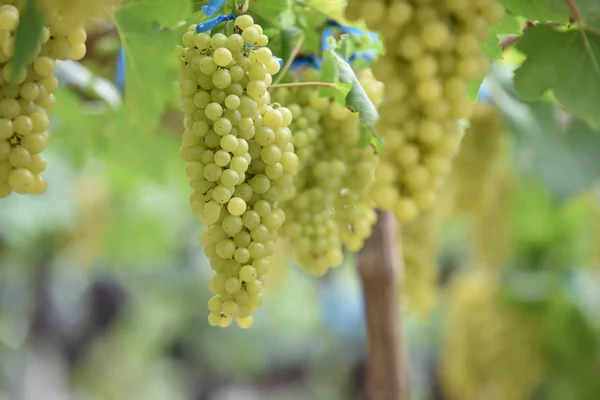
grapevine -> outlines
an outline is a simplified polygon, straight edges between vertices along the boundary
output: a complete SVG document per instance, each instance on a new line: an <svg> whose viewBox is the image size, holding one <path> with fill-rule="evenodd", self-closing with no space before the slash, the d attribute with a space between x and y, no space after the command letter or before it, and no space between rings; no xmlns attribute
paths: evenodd
<svg viewBox="0 0 600 400"><path fill-rule="evenodd" d="M15 34L20 22L23 9L23 2L15 1L4 1L0 8L0 66L2 73L0 88L3 98L0 103L0 198L8 197L13 192L20 194L43 194L46 189L46 182L40 174L46 169L46 161L41 154L50 141L48 111L55 103L54 92L58 86L58 80L53 76L56 60L79 59L85 55L86 48L85 44L86 36L84 28L80 25L65 25L59 10L51 9L44 13L45 24L34 52L20 70L15 71L13 66Z"/></svg>
<svg viewBox="0 0 600 400"><path fill-rule="evenodd" d="M391 2L376 0L350 0L346 9L346 16L353 21L362 16L369 28L381 32L388 52L373 65L373 73L385 86L384 102L379 108L380 117L376 128L386 145L381 157L381 164L376 173L376 186L372 197L381 208L392 210L400 222L408 222L415 219L420 213L432 207L445 177L450 170L450 163L460 146L461 132L458 120L469 118L472 106L467 98L468 85L471 80L483 77L488 72L489 62L480 49L489 36L489 26L500 21L503 15L503 8L493 0L471 3L466 1L444 0L430 1L402 0Z"/></svg>
<svg viewBox="0 0 600 400"><path fill-rule="evenodd" d="M236 317L238 326L245 328L251 326L255 309L262 303L262 289L269 262L267 258L274 253L278 230L285 220L285 213L279 206L279 201L291 196L291 182L299 164L291 139L292 112L284 107L270 104L270 95L267 89L272 81L271 75L279 71L280 65L267 47L268 38L248 14L235 18L236 33L227 36L221 33L197 33L195 24L183 35L183 47L179 47L180 82L186 129L182 137L181 158L187 165L186 170L193 192L189 199L193 211L207 227L200 240L216 274L208 286L214 295L207 304L211 312L208 318L210 325L228 327Z"/></svg>

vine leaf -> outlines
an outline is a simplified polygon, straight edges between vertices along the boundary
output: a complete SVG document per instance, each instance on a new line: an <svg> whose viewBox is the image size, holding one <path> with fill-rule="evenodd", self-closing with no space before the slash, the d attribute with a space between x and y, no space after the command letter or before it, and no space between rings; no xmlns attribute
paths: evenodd
<svg viewBox="0 0 600 400"><path fill-rule="evenodd" d="M336 43L335 39L330 38L330 46L328 50L323 53L323 62L321 79L326 82L331 82L335 84L335 88L324 88L321 92L321 96L331 96L339 103L345 105L354 111L358 113L361 124L361 137L358 144L363 147L373 143L378 150L382 147L381 142L374 132L374 126L379 117L376 108L367 95L354 71L347 60L352 47L347 35L342 35L341 41ZM346 94L342 89L350 89ZM336 88L339 93L332 93Z"/></svg>
<svg viewBox="0 0 600 400"><path fill-rule="evenodd" d="M506 12L514 16L520 16L528 20L547 22L545 21L567 22L570 16L568 8L564 6L564 0L499 0L504 7Z"/></svg>
<svg viewBox="0 0 600 400"><path fill-rule="evenodd" d="M340 82L340 74L338 66L335 59L330 56L324 56L321 68L321 81L333 84L333 87L321 87L319 92L320 96L333 98L337 103L346 106L346 99L352 88L352 84Z"/></svg>
<svg viewBox="0 0 600 400"><path fill-rule="evenodd" d="M146 134L158 124L168 99L165 93L170 93L173 82L177 80L178 72L175 56L175 44L181 42L181 35L188 26L182 26L176 29L166 29L161 26L172 26L191 15L191 3L187 0L174 0L167 2L160 0L126 0L115 14L115 20L126 56L126 94L123 107L125 130Z"/></svg>
<svg viewBox="0 0 600 400"><path fill-rule="evenodd" d="M15 45L16 52L13 61L13 72L18 71L24 67L27 61L34 52L42 32L43 22L43 17L36 7L35 0L27 0L26 7L16 32Z"/></svg>
<svg viewBox="0 0 600 400"><path fill-rule="evenodd" d="M376 108L371 101L364 90L351 66L343 56L342 51L346 51L348 44L338 43L337 46L331 46L323 55L324 61L330 59L338 72L340 83L351 84L351 89L345 99L345 104L359 114L359 118L362 124L370 128L374 126L379 117ZM344 36L341 41L348 40Z"/></svg>
<svg viewBox="0 0 600 400"><path fill-rule="evenodd" d="M556 203L563 203L589 189L600 177L600 165L597 161L597 156L600 151L600 135L582 120L574 119L564 123L551 102L534 102L526 109L529 114L524 121L512 124L512 128L520 138L517 159L523 160L517 164L521 175L528 176L538 176Z"/></svg>
<svg viewBox="0 0 600 400"><path fill-rule="evenodd" d="M590 35L584 36L584 32L576 31L560 32L547 26L538 26L531 29L526 30L522 38L516 43L516 48L524 54L526 59L514 73L514 85L516 93L523 99L527 101L535 100L545 94L548 90L552 90L556 98L566 110L588 122L592 127L600 129L600 114L597 109L600 102L600 36Z"/></svg>
<svg viewBox="0 0 600 400"><path fill-rule="evenodd" d="M289 6L288 1L280 0L251 0L249 6L249 12L254 16L258 16L263 21L268 22L268 25L279 25L279 18L280 14L288 10Z"/></svg>
<svg viewBox="0 0 600 400"><path fill-rule="evenodd" d="M522 30L517 18L505 12L503 19L500 23L491 26L490 33L488 40L482 45L482 52L491 60L502 60L503 56L502 49L500 45L499 35L514 34L520 34ZM472 80L469 84L467 95L472 102L476 102L478 98L480 88L484 80L484 77Z"/></svg>
<svg viewBox="0 0 600 400"><path fill-rule="evenodd" d="M166 2L163 0L123 0L117 9L117 13L116 17L122 19L125 15L128 19L128 22L136 21L138 29L143 26L147 26L152 23L157 23L162 26L172 26L188 17L191 13L191 5L189 0L174 0Z"/></svg>

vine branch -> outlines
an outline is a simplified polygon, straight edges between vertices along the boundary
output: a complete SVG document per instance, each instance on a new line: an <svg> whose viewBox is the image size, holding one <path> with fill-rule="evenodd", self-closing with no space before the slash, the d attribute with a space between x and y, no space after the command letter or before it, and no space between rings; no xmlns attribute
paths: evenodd
<svg viewBox="0 0 600 400"><path fill-rule="evenodd" d="M294 60L300 51L305 38L304 32L302 32L298 41L292 50L286 62L280 72L275 81L271 87L278 84L283 78L286 74L290 68Z"/></svg>
<svg viewBox="0 0 600 400"><path fill-rule="evenodd" d="M268 88L271 89L282 88L305 87L331 87L335 89L336 85L332 83L322 82L295 82L293 83L273 84Z"/></svg>
<svg viewBox="0 0 600 400"><path fill-rule="evenodd" d="M565 0L565 1L571 12L573 18L575 22L583 27L583 25L584 25L582 20L581 15L573 0Z"/></svg>
<svg viewBox="0 0 600 400"><path fill-rule="evenodd" d="M365 400L409 400L409 395L406 366L404 358L401 320L399 315L398 276L402 267L400 255L401 249L397 248L396 232L397 226L393 217L389 212L378 211L378 221L374 227L372 235L366 242L358 257L358 270L363 288L366 313L368 336L368 349L367 376Z"/></svg>

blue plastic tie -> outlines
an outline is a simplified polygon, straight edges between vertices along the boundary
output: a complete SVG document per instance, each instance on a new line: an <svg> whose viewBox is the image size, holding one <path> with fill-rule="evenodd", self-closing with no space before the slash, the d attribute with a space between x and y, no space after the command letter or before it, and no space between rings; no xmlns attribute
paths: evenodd
<svg viewBox="0 0 600 400"><path fill-rule="evenodd" d="M203 6L201 9L204 14L209 17L213 15L217 12L222 8L226 1L227 0L211 0L208 5Z"/></svg>
<svg viewBox="0 0 600 400"><path fill-rule="evenodd" d="M366 33L370 39L375 40L379 37L377 33L369 31L366 32L360 29L355 27L350 27L340 24L333 20L329 19L327 22L328 26L336 27L344 33L357 36L364 36Z"/></svg>
<svg viewBox="0 0 600 400"><path fill-rule="evenodd" d="M125 87L126 65L126 60L125 53L123 45L121 45L119 50L116 67L114 81L115 79L115 84L120 91L123 92Z"/></svg>
<svg viewBox="0 0 600 400"><path fill-rule="evenodd" d="M351 63L357 59L361 59L370 62L378 55L377 51L373 50L365 50L367 51L356 52L350 55L349 60L347 60Z"/></svg>
<svg viewBox="0 0 600 400"><path fill-rule="evenodd" d="M332 28L332 27L327 26L323 31L321 38L321 44L322 50L323 52L327 51L330 47L328 40L330 37L334 37L334 32Z"/></svg>
<svg viewBox="0 0 600 400"><path fill-rule="evenodd" d="M322 64L322 59L314 55L307 56L302 56L295 59L292 63L291 68L294 70L298 68L307 67L311 67L316 69L320 69Z"/></svg>
<svg viewBox="0 0 600 400"><path fill-rule="evenodd" d="M216 17L200 23L196 25L195 32L199 33L208 31L212 29L217 25L225 21L234 20L236 16L232 13L225 15L219 15Z"/></svg>

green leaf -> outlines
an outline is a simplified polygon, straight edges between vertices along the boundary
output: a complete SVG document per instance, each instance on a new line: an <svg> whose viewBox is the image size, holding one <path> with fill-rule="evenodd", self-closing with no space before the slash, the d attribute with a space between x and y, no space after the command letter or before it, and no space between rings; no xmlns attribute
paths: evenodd
<svg viewBox="0 0 600 400"><path fill-rule="evenodd" d="M358 147L363 148L367 147L371 142L371 139L373 135L372 130L367 127L363 125L361 125L360 130L360 134L359 138Z"/></svg>
<svg viewBox="0 0 600 400"><path fill-rule="evenodd" d="M564 108L573 114L586 120L592 127L600 129L600 114L597 109L600 102L600 37L577 31L559 32L547 26L539 26L526 30L523 36L516 44L517 49L525 55L527 60L514 73L514 85L516 93L523 99L529 101L537 99L545 94L548 90L552 90L554 95Z"/></svg>
<svg viewBox="0 0 600 400"><path fill-rule="evenodd" d="M375 148L378 153L382 151L383 151L384 145L383 140L377 135L373 133L372 132L370 142Z"/></svg>
<svg viewBox="0 0 600 400"><path fill-rule="evenodd" d="M290 8L290 0L251 0L248 11L252 15L257 16L264 21L265 21L272 25L277 25L279 22L279 15L283 12Z"/></svg>
<svg viewBox="0 0 600 400"><path fill-rule="evenodd" d="M500 45L499 35L512 34L521 34L521 28L517 18L506 13L504 16L502 21L491 28L489 38L482 46L482 52L491 60L502 60L503 56L502 49ZM481 77L470 82L468 92L468 98L473 102L477 102L479 91L484 79Z"/></svg>
<svg viewBox="0 0 600 400"><path fill-rule="evenodd" d="M478 99L479 92L482 84L484 80L483 78L472 80L469 84L467 93L468 99L474 103L476 103Z"/></svg>
<svg viewBox="0 0 600 400"><path fill-rule="evenodd" d="M539 139L537 145L538 149L537 168L542 178L548 186L554 198L560 201L570 199L591 187L600 177L600 166L597 161L600 153L600 136L581 120L574 120L565 132L550 132Z"/></svg>
<svg viewBox="0 0 600 400"><path fill-rule="evenodd" d="M305 35L303 46L303 52L310 54L321 54L321 36L322 26L326 20L326 16L315 11L302 9L300 12L296 13L298 27L302 29Z"/></svg>
<svg viewBox="0 0 600 400"><path fill-rule="evenodd" d="M600 3L596 0L574 0L574 4L580 16L586 25L600 27ZM552 0L551 8L556 12L570 15L571 11L564 0Z"/></svg>
<svg viewBox="0 0 600 400"><path fill-rule="evenodd" d="M351 66L338 51L333 46L323 54L324 64L328 58L333 62L334 70L338 77L340 82L351 85L351 89L346 97L346 105L354 111L358 112L361 123L372 129L379 117L376 108L371 101L364 90Z"/></svg>
<svg viewBox="0 0 600 400"><path fill-rule="evenodd" d="M124 112L127 117L123 132L146 134L158 123L165 105L169 98L165 93L170 93L172 83L178 79L178 69L175 56L175 45L181 42L181 35L188 27L182 26L176 29L165 29L158 25L174 25L190 15L191 3L187 0L174 0L167 2L160 0L130 0L124 2L115 15L116 24L125 50L127 63Z"/></svg>
<svg viewBox="0 0 600 400"><path fill-rule="evenodd" d="M521 25L518 19L514 16L509 14L510 13L505 13L501 22L492 26L490 31L498 35L511 34L518 34L522 33Z"/></svg>
<svg viewBox="0 0 600 400"><path fill-rule="evenodd" d="M490 36L488 40L481 46L482 51L489 59L494 60L500 60L503 58L502 49L500 45L500 42L496 33L490 31Z"/></svg>
<svg viewBox="0 0 600 400"><path fill-rule="evenodd" d="M154 23L158 23L161 26L165 27L172 26L185 19L192 13L192 3L188 0L172 0L168 1L160 0L123 0L119 6L115 17L117 21L125 19L130 27L135 26L140 29Z"/></svg>
<svg viewBox="0 0 600 400"><path fill-rule="evenodd" d="M597 161L597 156L600 152L600 136L581 120L576 119L569 122L566 126L560 123L555 108L551 103L540 102L534 104L529 108L532 113L530 122L522 126L516 125L512 129L523 129L523 137L519 142L517 160L524 160L519 166L521 175L534 175L539 178L550 193L554 201L563 202L572 198L589 189L600 177L600 165Z"/></svg>
<svg viewBox="0 0 600 400"><path fill-rule="evenodd" d="M520 16L528 20L545 22L548 21L565 22L569 20L570 13L559 5L564 5L564 0L499 0L500 2L508 13L514 16Z"/></svg>
<svg viewBox="0 0 600 400"><path fill-rule="evenodd" d="M43 26L43 17L37 9L35 5L35 0L27 0L26 7L23 13L18 27L16 31L15 44L15 55L13 61L13 72L18 71L24 67L27 61L34 53L40 39Z"/></svg>
<svg viewBox="0 0 600 400"><path fill-rule="evenodd" d="M332 98L339 104L345 106L346 104L346 98L352 89L352 85L350 84L340 82L340 75L337 61L333 58L332 53L328 51L324 55L321 67L321 74L320 76L321 82L330 83L335 86L329 87L320 87L319 96Z"/></svg>

